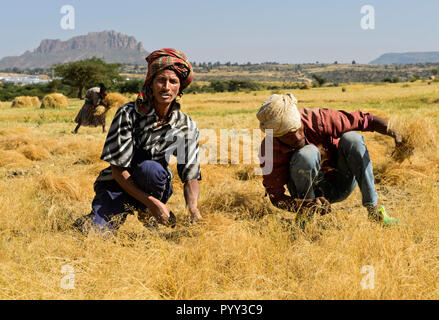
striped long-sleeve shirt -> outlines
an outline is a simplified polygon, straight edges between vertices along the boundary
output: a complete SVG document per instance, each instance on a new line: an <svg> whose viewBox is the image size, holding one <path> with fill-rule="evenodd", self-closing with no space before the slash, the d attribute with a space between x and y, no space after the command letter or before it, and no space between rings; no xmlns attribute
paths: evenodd
<svg viewBox="0 0 439 320"><path fill-rule="evenodd" d="M136 148L140 148L148 154L148 160L154 160L166 167L172 178L172 173L168 166L172 155L177 157L177 168L178 174L183 183L193 179L201 180L201 176L199 156L199 131L194 121L187 115L180 111L180 105L175 103L165 125L157 126L158 118L153 107L145 114L136 108L134 102L129 102L119 108L114 118L108 133L102 152L101 159L108 162L112 165L128 168L130 169ZM102 171L96 181L106 181L114 179L112 178L111 166Z"/></svg>

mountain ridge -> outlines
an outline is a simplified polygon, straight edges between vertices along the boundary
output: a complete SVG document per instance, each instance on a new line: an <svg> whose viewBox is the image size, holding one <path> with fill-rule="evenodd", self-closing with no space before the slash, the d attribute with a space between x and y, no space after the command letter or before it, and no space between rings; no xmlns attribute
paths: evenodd
<svg viewBox="0 0 439 320"><path fill-rule="evenodd" d="M403 64L426 63L432 63L439 62L439 51L432 51L428 52L416 52L394 53L386 53L375 59L368 63L377 65L388 64Z"/></svg>
<svg viewBox="0 0 439 320"><path fill-rule="evenodd" d="M146 64L145 59L149 52L144 49L143 43L136 40L135 37L131 36L111 30L107 30L100 32L90 32L86 35L81 35L73 37L65 41L58 39L43 39L38 47L32 51L27 51L19 56L11 56L5 57L0 60L0 69L16 68L20 69L33 68L47 68L57 63L65 63L94 57L101 58L110 64L115 62L133 64Z"/></svg>

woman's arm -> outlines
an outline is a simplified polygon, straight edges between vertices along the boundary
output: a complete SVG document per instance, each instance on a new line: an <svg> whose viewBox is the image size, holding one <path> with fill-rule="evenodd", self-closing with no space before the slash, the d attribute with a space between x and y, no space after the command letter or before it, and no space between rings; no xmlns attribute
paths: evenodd
<svg viewBox="0 0 439 320"><path fill-rule="evenodd" d="M184 185L184 195L187 207L191 214L191 221L196 222L202 218L197 206L198 206L199 187L199 183L197 179L191 179L193 180L188 180Z"/></svg>
<svg viewBox="0 0 439 320"><path fill-rule="evenodd" d="M140 190L134 182L129 172L123 167L111 165L112 171L112 176L121 187L130 195L145 205L157 220L160 223L165 224L168 222L170 215L170 211L164 203L152 196Z"/></svg>

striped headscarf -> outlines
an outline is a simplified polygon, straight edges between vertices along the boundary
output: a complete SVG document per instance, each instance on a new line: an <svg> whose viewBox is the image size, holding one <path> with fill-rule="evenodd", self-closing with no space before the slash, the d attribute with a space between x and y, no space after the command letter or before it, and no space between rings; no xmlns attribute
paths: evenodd
<svg viewBox="0 0 439 320"><path fill-rule="evenodd" d="M190 62L182 52L171 48L165 48L152 52L146 59L148 66L148 70L142 90L139 94L136 101L136 106L142 111L147 111L148 107L153 101L153 95L151 86L154 78L157 73L165 69L171 69L176 73L180 80L180 85L179 96L183 95L183 90L189 86L193 78L193 70Z"/></svg>

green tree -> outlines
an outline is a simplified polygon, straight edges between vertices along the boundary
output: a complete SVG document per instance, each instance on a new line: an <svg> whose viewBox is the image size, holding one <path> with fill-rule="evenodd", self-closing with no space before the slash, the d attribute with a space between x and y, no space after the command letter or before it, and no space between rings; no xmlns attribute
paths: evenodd
<svg viewBox="0 0 439 320"><path fill-rule="evenodd" d="M319 86L320 86L327 82L326 79L325 79L322 77L316 74L312 74L312 78L314 78L317 82Z"/></svg>
<svg viewBox="0 0 439 320"><path fill-rule="evenodd" d="M121 93L139 93L141 90L144 83L144 81L139 79L132 79L130 80L126 80L119 83L117 85L115 88Z"/></svg>
<svg viewBox="0 0 439 320"><path fill-rule="evenodd" d="M229 87L227 82L224 81L214 80L210 82L210 86L214 91L215 92L222 92L229 91Z"/></svg>
<svg viewBox="0 0 439 320"><path fill-rule="evenodd" d="M100 59L94 57L94 58L73 62L62 64L58 64L54 66L54 71L55 75L62 78L64 83L78 90L78 98L82 99L83 90L88 86L94 86L101 82L106 84L113 83L121 78L119 75L119 71L122 65L117 63L113 63L109 64Z"/></svg>

